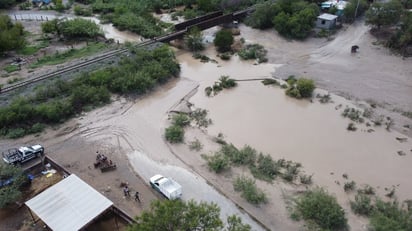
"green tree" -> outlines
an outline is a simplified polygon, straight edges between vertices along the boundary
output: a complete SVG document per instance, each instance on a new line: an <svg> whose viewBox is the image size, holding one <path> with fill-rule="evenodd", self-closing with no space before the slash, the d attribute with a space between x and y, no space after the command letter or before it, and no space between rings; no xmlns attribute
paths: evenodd
<svg viewBox="0 0 412 231"><path fill-rule="evenodd" d="M220 209L216 204L212 203L210 204L203 202L198 203L194 201L185 202L181 200L167 200L161 201L157 200L152 202L151 207L149 211L144 211L141 215L137 217L137 223L129 227L127 231L147 231L160 230L164 231L181 230L189 231L202 230L220 230L223 228L223 224L219 217L220 213Z"/></svg>
<svg viewBox="0 0 412 231"><path fill-rule="evenodd" d="M397 0L392 0L390 1L385 3L377 2L373 3L370 8L366 11L366 24L369 24L375 26L379 30L383 26L392 26L398 23L402 14L404 10L402 4Z"/></svg>
<svg viewBox="0 0 412 231"><path fill-rule="evenodd" d="M309 79L302 78L298 79L296 83L296 87L299 92L301 96L301 97L306 98L311 97L313 92L315 88L315 86L314 81L310 79Z"/></svg>
<svg viewBox="0 0 412 231"><path fill-rule="evenodd" d="M41 28L43 33L47 34L58 33L56 34L60 35L60 33L58 25L60 20L56 19L52 19L54 20L44 22L41 24Z"/></svg>
<svg viewBox="0 0 412 231"><path fill-rule="evenodd" d="M276 30L282 35L288 37L302 39L306 38L308 36L314 25L314 23L319 11L317 5L307 3L303 1L287 1L283 0L283 1L276 2L276 7L280 9L276 10L279 12L273 19L273 23Z"/></svg>
<svg viewBox="0 0 412 231"><path fill-rule="evenodd" d="M0 15L0 54L5 52L23 47L25 43L24 34L24 28L21 23L16 23L14 25L8 15Z"/></svg>
<svg viewBox="0 0 412 231"><path fill-rule="evenodd" d="M296 201L296 207L295 207L297 214L307 221L313 222L319 226L323 230L339 230L343 229L347 227L347 220L344 211L337 201L336 198L330 195L324 190L319 188L311 191L308 191L303 195Z"/></svg>
<svg viewBox="0 0 412 231"><path fill-rule="evenodd" d="M250 231L251 229L250 225L242 223L240 218L234 215L227 217L228 228L227 226L227 231Z"/></svg>
<svg viewBox="0 0 412 231"><path fill-rule="evenodd" d="M246 24L254 28L264 29L273 27L273 23L272 21L274 17L277 13L277 8L275 4L269 1L270 2L266 2L259 4L256 5L255 10L246 20Z"/></svg>
<svg viewBox="0 0 412 231"><path fill-rule="evenodd" d="M0 9L6 9L14 5L16 2L15 0L0 0Z"/></svg>
<svg viewBox="0 0 412 231"><path fill-rule="evenodd" d="M102 35L102 32L99 26L94 22L90 20L80 18L76 18L74 19L62 21L58 24L58 30L60 30L62 35L69 38L95 38L98 36Z"/></svg>
<svg viewBox="0 0 412 231"><path fill-rule="evenodd" d="M21 198L21 188L27 180L23 173L22 169L21 168L10 165L5 165L7 164L0 163L0 181L4 181L8 180L13 179L13 181L10 185L4 186L0 188L0 208L3 208L12 203L15 202Z"/></svg>
<svg viewBox="0 0 412 231"><path fill-rule="evenodd" d="M233 44L234 40L233 36L231 32L231 31L223 29L217 32L214 40L214 44L219 52L226 52L231 50L231 45Z"/></svg>
<svg viewBox="0 0 412 231"><path fill-rule="evenodd" d="M352 22L358 17L362 15L367 10L368 6L368 4L366 0L349 0L348 4L345 7L343 11L344 16L347 22Z"/></svg>
<svg viewBox="0 0 412 231"><path fill-rule="evenodd" d="M202 33L199 28L195 27L194 27L190 29L189 34L188 32L185 36L185 43L189 50L196 52L204 49L204 46L202 42Z"/></svg>

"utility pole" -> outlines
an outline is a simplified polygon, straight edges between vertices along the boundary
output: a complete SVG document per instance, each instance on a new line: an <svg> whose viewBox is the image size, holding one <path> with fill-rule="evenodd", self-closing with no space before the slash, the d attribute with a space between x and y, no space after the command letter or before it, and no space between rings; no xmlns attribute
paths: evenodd
<svg viewBox="0 0 412 231"><path fill-rule="evenodd" d="M359 6L360 0L357 0L357 4L355 10L354 20L356 20L358 8Z"/></svg>

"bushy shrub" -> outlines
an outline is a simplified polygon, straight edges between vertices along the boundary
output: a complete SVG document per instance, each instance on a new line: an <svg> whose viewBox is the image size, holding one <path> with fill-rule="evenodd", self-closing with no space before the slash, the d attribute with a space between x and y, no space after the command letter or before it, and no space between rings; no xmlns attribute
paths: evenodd
<svg viewBox="0 0 412 231"><path fill-rule="evenodd" d="M217 173L219 173L230 168L229 161L229 159L223 154L219 152L218 152L213 155L206 158L207 159L207 163L210 169Z"/></svg>
<svg viewBox="0 0 412 231"><path fill-rule="evenodd" d="M324 190L319 188L307 192L297 199L295 209L297 213L305 220L309 222L313 222L322 229L327 230L339 230L343 229L347 227L347 220L344 211L337 201L336 198L330 195Z"/></svg>
<svg viewBox="0 0 412 231"><path fill-rule="evenodd" d="M315 88L315 84L314 84L313 80L302 78L296 80L293 78L291 78L287 80L289 87L286 91L286 95L296 98L310 98Z"/></svg>
<svg viewBox="0 0 412 231"><path fill-rule="evenodd" d="M368 185L364 185L364 187L359 189L358 188L358 193L362 194L371 195L375 195L375 190L372 186Z"/></svg>
<svg viewBox="0 0 412 231"><path fill-rule="evenodd" d="M355 197L355 201L350 201L350 205L353 212L356 214L368 216L373 212L374 208L374 207L371 202L371 198L368 196L364 194L357 194Z"/></svg>
<svg viewBox="0 0 412 231"><path fill-rule="evenodd" d="M300 94L302 98L307 98L311 97L313 92L315 88L315 85L313 80L303 78L299 78L296 83L296 87Z"/></svg>
<svg viewBox="0 0 412 231"><path fill-rule="evenodd" d="M172 124L177 126L184 127L190 124L190 119L187 115L183 114L177 114L172 117Z"/></svg>
<svg viewBox="0 0 412 231"><path fill-rule="evenodd" d="M233 44L234 40L233 36L231 32L231 31L223 29L217 32L214 40L214 44L219 52L226 52L231 50L231 45Z"/></svg>
<svg viewBox="0 0 412 231"><path fill-rule="evenodd" d="M379 199L375 202L375 208L370 218L370 225L372 230L381 231L404 230L412 230L412 211L403 209L401 207L397 201L393 201L385 202Z"/></svg>
<svg viewBox="0 0 412 231"><path fill-rule="evenodd" d="M196 126L201 127L208 127L211 123L212 125L212 120L209 118L207 118L207 110L198 108L196 109L190 113L190 118L195 121Z"/></svg>
<svg viewBox="0 0 412 231"><path fill-rule="evenodd" d="M230 60L231 56L231 53L229 52L224 52L226 53L222 53L218 56L223 60Z"/></svg>
<svg viewBox="0 0 412 231"><path fill-rule="evenodd" d="M245 60L251 60L249 59L257 60L258 63L267 62L267 58L266 57L267 51L262 45L258 44L249 44L244 47L238 52L239 57L240 57Z"/></svg>
<svg viewBox="0 0 412 231"><path fill-rule="evenodd" d="M303 175L299 175L299 179L302 184L306 184L308 185L312 184L312 175L307 175L301 174Z"/></svg>
<svg viewBox="0 0 412 231"><path fill-rule="evenodd" d="M258 157L257 162L255 166L250 166L251 171L252 173L256 178L271 182L279 173L279 167L275 161L274 161L270 155L263 155L261 152Z"/></svg>
<svg viewBox="0 0 412 231"><path fill-rule="evenodd" d="M237 191L241 191L241 196L246 199L249 203L256 204L265 203L267 202L267 198L264 192L256 187L256 185L255 180L252 179L247 177L241 176L242 177L237 177L233 183L234 189Z"/></svg>
<svg viewBox="0 0 412 231"><path fill-rule="evenodd" d="M356 184L356 182L352 181L348 182L345 182L344 187L344 191L347 192L355 190Z"/></svg>
<svg viewBox="0 0 412 231"><path fill-rule="evenodd" d="M61 33L64 36L70 38L95 38L98 36L102 35L103 33L99 26L94 22L90 20L80 18L76 18L74 19L62 21L58 24L58 29Z"/></svg>
<svg viewBox="0 0 412 231"><path fill-rule="evenodd" d="M189 149L191 150L200 151L203 147L202 143L197 139L194 139L196 140L190 142L189 145Z"/></svg>
<svg viewBox="0 0 412 231"><path fill-rule="evenodd" d="M84 16L92 16L92 10L89 8L82 7L78 5L74 6L74 11L75 15Z"/></svg>
<svg viewBox="0 0 412 231"><path fill-rule="evenodd" d="M184 136L184 131L182 127L175 125L169 126L171 127L166 128L165 133L166 140L167 140L172 143L179 143L183 142Z"/></svg>

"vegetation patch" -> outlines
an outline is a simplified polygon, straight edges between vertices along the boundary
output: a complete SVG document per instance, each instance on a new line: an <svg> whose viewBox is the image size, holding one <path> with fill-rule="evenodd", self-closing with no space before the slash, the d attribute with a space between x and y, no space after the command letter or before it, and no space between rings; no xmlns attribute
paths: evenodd
<svg viewBox="0 0 412 231"><path fill-rule="evenodd" d="M228 157L224 155L224 154L220 152L217 152L210 156L204 155L201 156L207 161L207 162L209 169L210 169L216 173L220 173L230 168L230 163Z"/></svg>
<svg viewBox="0 0 412 231"><path fill-rule="evenodd" d="M63 36L66 38L71 39L86 38L84 39L91 38L95 38L103 35L103 33L99 26L94 21L86 19L80 18L69 19L71 20L59 19L55 19L42 23L41 25L43 33L48 34L57 34L58 37Z"/></svg>
<svg viewBox="0 0 412 231"><path fill-rule="evenodd" d="M20 70L20 67L17 65L6 65L8 66L4 67L4 70L8 73L10 73Z"/></svg>
<svg viewBox="0 0 412 231"><path fill-rule="evenodd" d="M344 191L347 192L354 191L356 188L356 183L355 181L351 181L349 182L345 182L344 187Z"/></svg>
<svg viewBox="0 0 412 231"><path fill-rule="evenodd" d="M18 82L22 80L22 78L16 77L13 78L8 80L7 82L8 84L12 84Z"/></svg>
<svg viewBox="0 0 412 231"><path fill-rule="evenodd" d="M134 50L135 55L121 59L118 66L114 67L110 67L90 73L85 73L69 82L58 80L47 85L39 87L33 91L33 94L22 97L14 98L9 105L0 108L0 135L15 138L40 130L39 124L46 125L60 123L81 112L87 108L100 106L110 102L111 92L121 94L143 94L150 90L157 84L163 83L173 76L177 76L180 70L179 66L175 59L173 54L168 47L164 46L155 49L151 51L138 49Z"/></svg>
<svg viewBox="0 0 412 231"><path fill-rule="evenodd" d="M355 122L363 123L364 122L364 118L360 115L362 115L362 113L361 111L354 108L352 108L346 107L342 113L342 116L351 120Z"/></svg>
<svg viewBox="0 0 412 231"><path fill-rule="evenodd" d="M233 183L233 184L235 191L239 191L241 192L241 196L247 200L248 202L256 205L267 202L267 198L265 194L262 190L258 189L256 185L255 180L244 176L239 176L241 177L237 177Z"/></svg>
<svg viewBox="0 0 412 231"><path fill-rule="evenodd" d="M238 53L239 57L240 57L245 60L251 60L249 59L255 60L259 63L267 62L267 58L266 57L267 51L262 45L258 44L248 44L242 48Z"/></svg>
<svg viewBox="0 0 412 231"><path fill-rule="evenodd" d="M268 78L267 78L263 80L262 79L262 84L265 85L280 85L280 84L277 80Z"/></svg>
<svg viewBox="0 0 412 231"><path fill-rule="evenodd" d="M302 98L309 98L311 97L314 90L316 88L313 80L302 78L301 78L297 80L292 76L287 79L289 86L286 90L286 95L299 99Z"/></svg>
<svg viewBox="0 0 412 231"><path fill-rule="evenodd" d="M27 185L28 181L27 176L23 172L21 168L11 165L0 163L0 180L2 184L0 188L0 208L4 208L13 203L17 201L23 196L21 191L23 187ZM13 179L11 183L6 185L3 185L6 181L12 179Z"/></svg>
<svg viewBox="0 0 412 231"><path fill-rule="evenodd" d="M355 196L355 200L350 202L350 205L352 210L355 214L367 216L371 215L374 210L374 206L373 205L370 197L369 196L362 193L359 193Z"/></svg>
<svg viewBox="0 0 412 231"><path fill-rule="evenodd" d="M92 55L97 53L103 50L108 48L108 44L102 43L96 42L98 43L90 43L86 46L82 48L78 49L70 49L61 53L57 51L54 55L45 56L41 58L36 62L30 65L30 68L37 68L46 65L54 65L64 63L66 62L74 59Z"/></svg>
<svg viewBox="0 0 412 231"><path fill-rule="evenodd" d="M273 27L282 35L289 38L303 39L308 37L314 26L315 19L319 14L319 8L315 3L311 3L302 0L294 1L280 0L282 1L260 3L256 5L256 9L246 21L247 24L255 28L265 29Z"/></svg>
<svg viewBox="0 0 412 231"><path fill-rule="evenodd" d="M234 40L234 38L231 31L230 30L222 29L216 33L214 41L214 44L219 52L223 53L226 52L231 51L231 45L233 44Z"/></svg>
<svg viewBox="0 0 412 231"><path fill-rule="evenodd" d="M205 88L205 93L207 96L216 95L221 91L224 89L229 89L234 87L237 86L236 80L232 79L228 76L221 76L217 82L215 82L213 86Z"/></svg>
<svg viewBox="0 0 412 231"><path fill-rule="evenodd" d="M336 198L330 195L323 189L318 188L313 190L305 192L304 194L297 198L293 213L292 212L293 217L298 218L303 218L307 223L311 230L342 230L347 228L347 220L344 211L337 201Z"/></svg>
<svg viewBox="0 0 412 231"><path fill-rule="evenodd" d="M190 150L194 150L198 152L201 150L202 150L203 146L201 142L196 138L194 139L196 140L189 142L189 148Z"/></svg>
<svg viewBox="0 0 412 231"><path fill-rule="evenodd" d="M243 224L240 218L235 215L227 216L226 228L220 218L220 209L218 205L214 203L201 202L199 203L192 200L188 201L178 200L155 200L151 203L150 208L142 212L136 219L137 221L128 227L127 230L132 231L167 230L213 230L250 231L251 227L247 224ZM158 220L160 216L162 219Z"/></svg>
<svg viewBox="0 0 412 231"><path fill-rule="evenodd" d="M36 45L32 45L28 46L27 44L22 48L18 50L17 49L17 53L24 55L32 55L36 53L41 49L45 48L49 46L49 40L45 39L41 39Z"/></svg>

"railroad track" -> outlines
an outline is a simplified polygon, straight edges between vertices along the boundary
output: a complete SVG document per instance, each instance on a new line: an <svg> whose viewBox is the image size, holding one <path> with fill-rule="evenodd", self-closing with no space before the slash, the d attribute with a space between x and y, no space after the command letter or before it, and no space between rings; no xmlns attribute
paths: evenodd
<svg viewBox="0 0 412 231"><path fill-rule="evenodd" d="M80 68L88 66L99 62L119 55L128 52L128 49L118 49L116 50L112 50L92 59L84 61L83 62L64 67L61 68L52 72L41 75L40 76L23 81L17 83L12 85L1 88L0 93L1 94L3 94L17 89L31 84L63 74L69 72L76 70ZM157 41L152 40L140 43L135 47L140 47L149 45L154 43Z"/></svg>
<svg viewBox="0 0 412 231"><path fill-rule="evenodd" d="M249 12L254 10L253 6L248 9L224 15L222 12L213 12L207 15L201 16L201 17L186 21L179 24L175 25L177 31L145 41L136 45L136 47L141 47L153 44L157 42L168 42L177 38L181 37L192 27L196 26L203 30L229 21L243 17ZM79 69L119 55L128 52L128 49L118 49L116 50L109 51L99 56L92 59L68 66L62 68L49 73L44 74L37 77L22 81L12 85L4 87L0 89L0 95L17 89L40 81L58 76L59 75Z"/></svg>

